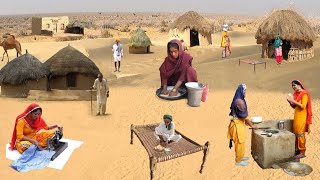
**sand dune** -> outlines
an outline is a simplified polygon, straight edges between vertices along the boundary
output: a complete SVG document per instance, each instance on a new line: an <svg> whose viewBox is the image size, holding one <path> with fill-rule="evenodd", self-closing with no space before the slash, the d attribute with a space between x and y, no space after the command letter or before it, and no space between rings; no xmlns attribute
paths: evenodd
<svg viewBox="0 0 320 180"><path fill-rule="evenodd" d="M225 60L220 59L220 50L215 46L204 48L191 48L190 52L194 57L194 65L198 72L199 80L204 83L208 83L210 87L209 100L197 108L188 107L186 99L175 101L165 101L155 97L155 92L159 85L159 68L166 54L165 46L151 46L152 54L142 55L136 55L128 54L128 50L125 46L125 55L122 65L122 72L117 75L112 72L113 68L110 49L113 39L82 40L70 43L86 53L98 66L108 79L110 84L110 95L107 106L108 115L99 117L92 116L90 112L90 101L70 102L42 101L38 102L43 108L43 117L49 124L58 123L63 124L66 138L84 141L83 145L74 152L62 171L46 168L39 171L33 171L21 174L7 166L12 162L6 159L4 145L10 140L15 117L25 109L31 102L24 99L1 98L0 142L4 147L0 148L1 160L1 167L0 178L8 180L21 179L22 175L24 179L81 179L85 180L124 179L149 179L149 162L147 152L135 136L134 145L130 145L130 125L160 122L164 113L172 114L178 130L202 145L207 141L211 142L210 150L203 174L198 173L202 160L202 152L157 164L156 175L155 179L175 179L179 180L196 179L210 180L215 179L293 179L280 169L275 170L271 169L263 170L254 162L250 155L250 132L248 128L247 132L246 153L250 158L248 167L234 167L234 149L230 150L228 146L227 133L229 107L236 88L239 83L246 83L248 87L247 94L247 100L250 116L263 116L263 120L288 119L293 118L293 111L285 100L287 92L292 92L290 84L291 80L297 78L302 80L311 92L313 104L314 121L311 134L307 136L307 157L301 160L313 167L313 172L307 177L295 179L317 179L320 175L319 163L320 157L317 153L320 149L319 128L320 106L318 84L319 70L319 54L314 58L310 60L292 63L284 63L281 67L277 67L273 59L267 59L267 70L262 65L258 65L255 74L252 66L247 64L238 65L238 57L245 58L248 54L252 58L259 59L261 50L252 40L245 41L246 38L253 35L234 32L233 36L234 47L232 56ZM61 43L49 43L25 44L36 56L43 60L55 53L58 49L65 46L68 42ZM316 53L320 46L316 43Z"/></svg>

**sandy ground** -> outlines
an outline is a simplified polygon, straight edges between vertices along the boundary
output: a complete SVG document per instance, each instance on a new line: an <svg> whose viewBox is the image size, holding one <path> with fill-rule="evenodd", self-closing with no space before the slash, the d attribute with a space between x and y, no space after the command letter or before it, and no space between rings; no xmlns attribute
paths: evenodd
<svg viewBox="0 0 320 180"><path fill-rule="evenodd" d="M320 175L319 160L320 140L319 135L320 131L319 114L320 106L318 84L319 70L319 43L315 42L316 50L315 58L310 60L292 63L284 63L280 68L275 64L275 60L267 59L267 70L262 65L258 65L255 74L251 65L245 64L238 65L238 58L248 58L260 59L260 46L256 45L252 33L232 32L233 52L232 56L225 60L221 60L218 40L210 47L200 48L191 48L189 52L194 56L194 67L198 70L199 81L210 84L209 100L197 108L189 107L186 99L168 102L155 97L155 92L160 84L158 69L166 54L165 46L161 46L162 42L154 43L159 45L150 47L153 53L145 55L129 55L126 47L121 69L122 73L113 73L113 65L111 59L111 47L113 39L103 39L74 41L69 43L86 54L95 62L108 79L110 84L110 96L107 107L108 115L99 117L90 115L90 101L70 102L44 101L37 102L43 109L43 117L48 124L63 124L65 133L63 137L72 139L84 141L83 145L74 152L62 171L49 168L25 173L18 173L9 167L11 161L5 158L5 145L10 140L15 117L25 109L31 102L24 99L1 98L0 143L1 165L0 179L12 180L19 179L59 179L64 178L89 180L120 179L149 179L149 161L147 153L137 138L134 136L134 144L130 146L130 125L161 122L163 114L167 113L172 114L178 130L202 145L208 140L211 144L203 175L198 173L202 160L202 152L157 164L155 179L172 179L176 180L199 179L293 179L280 169L276 170L272 169L263 170L255 163L250 155L250 129L247 130L246 153L250 158L248 167L235 167L234 162L234 149L230 150L228 146L227 132L229 107L238 83L246 83L248 87L247 94L247 100L250 116L263 116L263 120L288 119L293 118L293 111L286 101L286 94L292 91L290 84L291 80L297 78L302 80L311 93L313 104L314 121L311 134L307 136L307 157L301 161L313 167L313 171L309 176L295 179L317 179ZM22 43L23 49L27 48L29 52L44 61L70 42L45 42L41 43ZM220 40L219 33L213 36ZM14 52L10 51L10 56L14 58ZM6 64L2 62L0 67ZM125 38L122 42L126 44Z"/></svg>

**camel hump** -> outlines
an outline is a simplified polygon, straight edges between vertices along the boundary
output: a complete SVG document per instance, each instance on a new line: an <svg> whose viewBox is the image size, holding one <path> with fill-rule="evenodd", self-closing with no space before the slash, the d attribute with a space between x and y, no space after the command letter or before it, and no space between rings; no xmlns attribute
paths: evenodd
<svg viewBox="0 0 320 180"><path fill-rule="evenodd" d="M9 34L8 32L4 34L3 37L3 38L7 38L11 37L11 38L15 39L15 36L10 34L10 32Z"/></svg>

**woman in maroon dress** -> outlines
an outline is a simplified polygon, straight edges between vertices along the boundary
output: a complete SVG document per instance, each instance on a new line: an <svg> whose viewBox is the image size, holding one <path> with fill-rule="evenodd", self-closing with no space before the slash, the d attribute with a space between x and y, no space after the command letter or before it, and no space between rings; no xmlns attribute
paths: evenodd
<svg viewBox="0 0 320 180"><path fill-rule="evenodd" d="M160 71L161 84L162 88L161 94L165 94L165 95L169 94L169 96L176 96L177 94L177 90L183 83L190 82L198 82L197 78L197 74L195 70L192 66L192 62L193 58L191 55L184 51L181 41L177 40L172 40L168 43L167 47L167 51L168 55L159 69ZM174 86L174 87L170 93L167 89L167 86Z"/></svg>

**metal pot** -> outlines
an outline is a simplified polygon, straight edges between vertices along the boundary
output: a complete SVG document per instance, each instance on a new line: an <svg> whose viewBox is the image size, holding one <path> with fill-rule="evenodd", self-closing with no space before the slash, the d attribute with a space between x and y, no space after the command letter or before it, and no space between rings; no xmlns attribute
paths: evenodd
<svg viewBox="0 0 320 180"><path fill-rule="evenodd" d="M283 130L284 128L284 121L279 121L278 124L278 128L279 130Z"/></svg>

